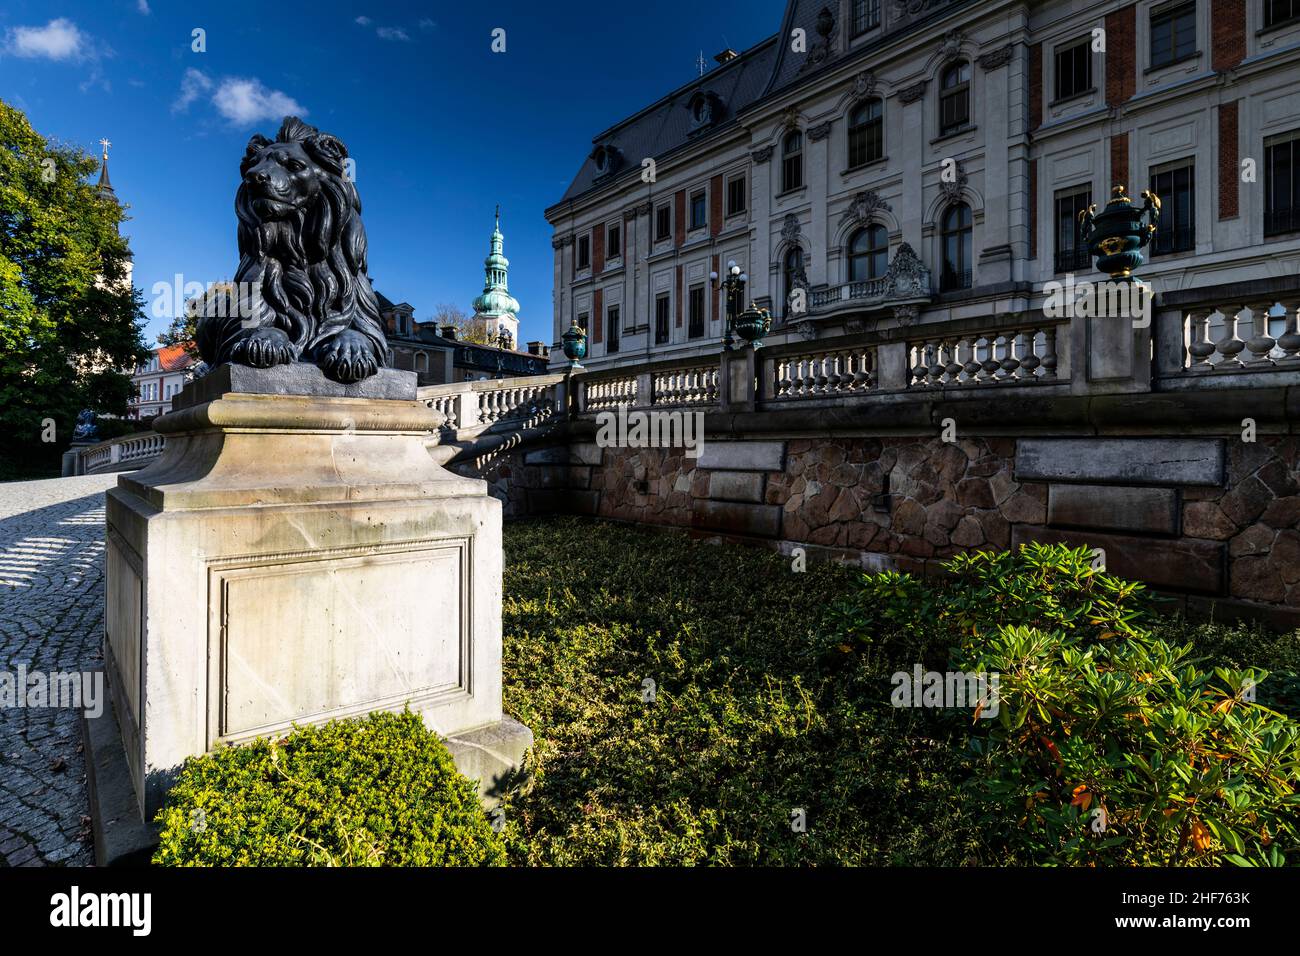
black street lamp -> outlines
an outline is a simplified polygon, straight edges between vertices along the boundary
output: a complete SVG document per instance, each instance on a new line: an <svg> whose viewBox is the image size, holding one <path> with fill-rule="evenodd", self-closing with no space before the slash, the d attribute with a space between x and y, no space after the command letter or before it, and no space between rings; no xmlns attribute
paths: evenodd
<svg viewBox="0 0 1300 956"><path fill-rule="evenodd" d="M709 278L715 289L720 287L725 290L726 325L722 339L722 351L729 351L733 349L732 333L735 321L742 308L744 297L744 291L749 278L732 259L727 264L726 275L720 279L719 274L715 271L710 272Z"/></svg>

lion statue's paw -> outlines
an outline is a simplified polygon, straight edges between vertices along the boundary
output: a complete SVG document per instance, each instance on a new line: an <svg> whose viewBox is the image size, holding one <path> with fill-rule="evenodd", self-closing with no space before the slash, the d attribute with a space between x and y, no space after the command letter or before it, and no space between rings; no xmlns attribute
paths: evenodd
<svg viewBox="0 0 1300 956"><path fill-rule="evenodd" d="M268 368L275 365L288 363L294 360L294 350L288 337L280 328L269 327L257 329L239 339L232 349L231 361L259 368Z"/></svg>
<svg viewBox="0 0 1300 956"><path fill-rule="evenodd" d="M379 368L371 341L364 335L351 329L346 329L320 347L318 351L318 364L326 376L341 383L348 384L359 381L377 372Z"/></svg>

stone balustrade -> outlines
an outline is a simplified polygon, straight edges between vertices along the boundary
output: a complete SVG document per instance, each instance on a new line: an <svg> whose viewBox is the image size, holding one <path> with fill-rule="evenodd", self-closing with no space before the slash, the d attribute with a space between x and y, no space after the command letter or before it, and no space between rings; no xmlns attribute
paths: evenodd
<svg viewBox="0 0 1300 956"><path fill-rule="evenodd" d="M533 376L494 380L468 381L421 387L417 391L418 398L428 406L442 413L445 419L441 429L444 433L491 429L495 426L532 427L553 417L564 409L566 376L562 373L541 376Z"/></svg>
<svg viewBox="0 0 1300 956"><path fill-rule="evenodd" d="M1048 383L1058 381L1058 333L1056 324L1036 324L1012 328L921 338L908 343L911 388L938 388L1009 384Z"/></svg>
<svg viewBox="0 0 1300 956"><path fill-rule="evenodd" d="M774 358L773 400L781 401L862 395L877 386L876 365L876 350L874 346L863 345L834 350L820 350Z"/></svg>
<svg viewBox="0 0 1300 956"><path fill-rule="evenodd" d="M1300 370L1300 295L1293 278L1275 280L1252 294L1230 286L1211 295L1194 289L1163 296L1155 324L1154 371L1164 389L1246 387L1294 383Z"/></svg>
<svg viewBox="0 0 1300 956"><path fill-rule="evenodd" d="M651 373L651 404L657 406L665 405L690 406L718 404L718 388L719 368L717 364Z"/></svg>
<svg viewBox="0 0 1300 956"><path fill-rule="evenodd" d="M585 383L582 407L586 410L596 411L616 408L620 405L637 405L640 392L638 378L634 376L621 376L614 378L606 378Z"/></svg>
<svg viewBox="0 0 1300 956"><path fill-rule="evenodd" d="M121 437L82 448L77 448L65 455L64 475L80 475L140 469L160 456L165 445L165 437L152 431Z"/></svg>

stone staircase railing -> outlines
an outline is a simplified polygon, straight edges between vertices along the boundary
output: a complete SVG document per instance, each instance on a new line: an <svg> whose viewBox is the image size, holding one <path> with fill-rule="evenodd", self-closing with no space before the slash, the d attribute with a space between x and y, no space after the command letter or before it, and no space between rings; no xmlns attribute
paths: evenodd
<svg viewBox="0 0 1300 956"><path fill-rule="evenodd" d="M165 444L165 437L151 431L121 437L85 447L74 448L65 454L63 472L64 476L95 474L134 470L144 467L159 457Z"/></svg>
<svg viewBox="0 0 1300 956"><path fill-rule="evenodd" d="M470 381L421 387L417 391L417 398L445 415L445 421L441 429L443 435L455 435L465 439L486 432L519 430L537 426L564 413L565 406L565 373L494 380Z"/></svg>

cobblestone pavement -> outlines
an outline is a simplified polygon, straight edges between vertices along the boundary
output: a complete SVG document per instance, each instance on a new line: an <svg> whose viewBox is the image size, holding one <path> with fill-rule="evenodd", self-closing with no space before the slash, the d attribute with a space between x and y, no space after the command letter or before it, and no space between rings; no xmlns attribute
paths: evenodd
<svg viewBox="0 0 1300 956"><path fill-rule="evenodd" d="M78 672L102 665L104 490L116 484L116 474L0 484L0 672L15 675L20 665L30 672ZM0 706L0 866L85 865L93 863L78 710L70 708Z"/></svg>

